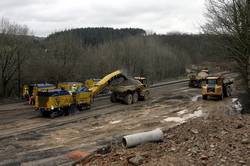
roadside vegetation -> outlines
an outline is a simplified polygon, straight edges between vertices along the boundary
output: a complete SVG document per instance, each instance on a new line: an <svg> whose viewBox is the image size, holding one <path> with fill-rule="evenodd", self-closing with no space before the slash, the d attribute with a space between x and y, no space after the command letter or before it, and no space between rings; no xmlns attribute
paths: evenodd
<svg viewBox="0 0 250 166"><path fill-rule="evenodd" d="M148 77L151 82L157 81L171 77L179 76L185 74L185 67L190 64L202 62L205 59L213 59L219 55L224 55L221 49L211 44L210 40L216 36L179 34L158 35L154 34L149 35L142 29L87 28L67 30L55 33L43 38L32 36L30 30L25 26L15 24L4 18L3 18L0 25L1 38L0 39L0 71L0 83L1 85L0 96L4 97L13 96L17 96L21 90L21 86L24 84L44 82L55 83L63 81L84 81L85 79L102 77L105 74L117 69L121 69L130 75L139 75Z"/></svg>

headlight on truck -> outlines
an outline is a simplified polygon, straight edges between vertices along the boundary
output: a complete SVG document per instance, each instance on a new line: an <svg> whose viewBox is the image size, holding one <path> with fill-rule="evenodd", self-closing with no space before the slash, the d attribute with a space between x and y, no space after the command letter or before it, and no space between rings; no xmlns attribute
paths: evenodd
<svg viewBox="0 0 250 166"><path fill-rule="evenodd" d="M51 110L54 110L54 106L51 106Z"/></svg>
<svg viewBox="0 0 250 166"><path fill-rule="evenodd" d="M217 94L221 94L222 92L222 88L220 87L216 87L216 92Z"/></svg>

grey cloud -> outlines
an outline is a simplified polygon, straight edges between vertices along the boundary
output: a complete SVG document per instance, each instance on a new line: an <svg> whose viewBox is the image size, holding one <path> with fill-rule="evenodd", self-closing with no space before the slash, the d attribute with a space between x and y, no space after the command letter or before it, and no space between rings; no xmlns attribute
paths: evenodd
<svg viewBox="0 0 250 166"><path fill-rule="evenodd" d="M192 2L189 0L160 0L156 1L152 0L86 0L55 0L51 1L47 0L26 0L22 1L16 0L1 0L0 5L0 17L3 16L22 24L27 24L30 28L34 30L35 34L44 36L56 30L60 30L68 28L81 27L102 26L125 27L131 27L135 26L140 28L149 29L159 33L165 33L171 31L195 32L199 31L195 24L203 22L202 11L204 0L193 0Z"/></svg>

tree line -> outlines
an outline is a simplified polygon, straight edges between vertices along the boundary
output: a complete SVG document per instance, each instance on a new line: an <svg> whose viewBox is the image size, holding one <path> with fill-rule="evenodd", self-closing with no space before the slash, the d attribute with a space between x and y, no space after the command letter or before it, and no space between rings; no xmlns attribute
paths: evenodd
<svg viewBox="0 0 250 166"><path fill-rule="evenodd" d="M238 70L242 75L248 85L248 90L250 94L250 0L206 0L207 10L206 16L207 20L206 23L202 28L206 34L219 36L221 38L223 45L219 44L227 51L227 57L236 62Z"/></svg>
<svg viewBox="0 0 250 166"><path fill-rule="evenodd" d="M151 83L171 77L175 77L185 73L185 67L190 64L203 62L203 60L216 58L222 51L210 42L213 40L217 40L217 36L200 34L200 35L177 34L161 35L146 35L145 31L141 29L124 29L102 28L89 28L68 30L52 34L45 38L40 38L29 35L29 31L26 26L18 25L18 31L1 30L0 43L0 83L1 85L0 96L4 97L18 95L23 84L38 83L56 83L64 81L83 81L89 78L101 78L106 74L115 70L120 69L130 75L138 75L147 77ZM9 23L10 27L17 24Z"/></svg>

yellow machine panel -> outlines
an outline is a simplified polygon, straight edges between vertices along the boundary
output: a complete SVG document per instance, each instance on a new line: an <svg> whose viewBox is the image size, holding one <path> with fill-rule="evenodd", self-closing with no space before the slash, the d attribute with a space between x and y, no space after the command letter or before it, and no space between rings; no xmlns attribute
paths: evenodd
<svg viewBox="0 0 250 166"><path fill-rule="evenodd" d="M94 85L95 86L89 89L92 91L92 95L95 96L99 92L105 87L109 84L109 82L116 78L120 76L123 76L122 72L119 70L116 71L111 73L107 75Z"/></svg>
<svg viewBox="0 0 250 166"><path fill-rule="evenodd" d="M45 92L39 92L37 97L36 98L35 108L47 110L46 111L54 110L55 109L59 109L65 107L69 107L73 102L73 98L71 94L69 92L55 89L56 90L47 91L49 92L43 91Z"/></svg>
<svg viewBox="0 0 250 166"><path fill-rule="evenodd" d="M92 101L92 93L90 92L81 92L83 93L79 93L75 95L76 103L77 104L89 104L90 105Z"/></svg>
<svg viewBox="0 0 250 166"><path fill-rule="evenodd" d="M34 96L34 97L38 95L36 94L40 91L44 91L56 89L56 86L54 85L51 85L47 86L37 86L33 87L33 91L32 96Z"/></svg>
<svg viewBox="0 0 250 166"><path fill-rule="evenodd" d="M232 91L232 87L231 87L233 83L233 80L229 79L226 79L222 77L207 77L206 81L206 85L203 85L202 88L202 96L205 101L209 96L214 97L216 97L220 99L221 100L225 97L231 96Z"/></svg>
<svg viewBox="0 0 250 166"><path fill-rule="evenodd" d="M58 88L66 90L70 92L75 92L84 85L82 84L84 83L78 82L62 82L64 83L59 83L58 86Z"/></svg>
<svg viewBox="0 0 250 166"><path fill-rule="evenodd" d="M29 86L27 85L23 85L22 96L24 99L28 100L29 98Z"/></svg>
<svg viewBox="0 0 250 166"><path fill-rule="evenodd" d="M94 86L94 80L90 79L85 81L85 86L89 88L95 87Z"/></svg>

